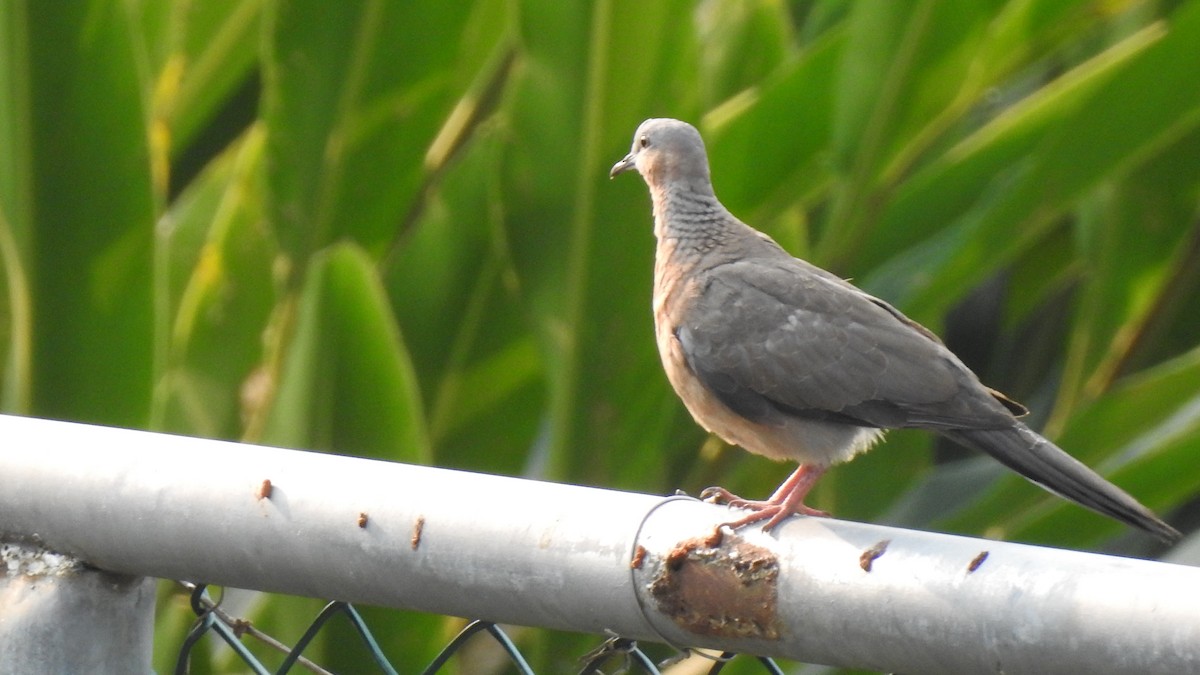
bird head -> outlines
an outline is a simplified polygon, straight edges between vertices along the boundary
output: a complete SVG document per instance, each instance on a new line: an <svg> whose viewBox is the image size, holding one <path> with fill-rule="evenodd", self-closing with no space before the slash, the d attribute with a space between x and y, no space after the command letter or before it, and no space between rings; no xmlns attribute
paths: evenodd
<svg viewBox="0 0 1200 675"><path fill-rule="evenodd" d="M654 118L642 123L635 132L631 151L611 168L610 178L631 169L636 169L651 187L678 181L692 184L701 183L706 185L710 183L708 163L704 143L698 131L689 123L667 118Z"/></svg>

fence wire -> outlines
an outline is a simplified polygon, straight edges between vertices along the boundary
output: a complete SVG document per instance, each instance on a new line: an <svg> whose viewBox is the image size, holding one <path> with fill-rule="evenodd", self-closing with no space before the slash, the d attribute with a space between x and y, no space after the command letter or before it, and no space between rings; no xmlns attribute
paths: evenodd
<svg viewBox="0 0 1200 675"><path fill-rule="evenodd" d="M350 603L336 601L328 603L314 618L301 638L291 647L254 627L249 620L233 616L221 609L219 601L214 601L207 592L207 584L184 584L191 589L190 606L198 619L181 645L174 674L185 675L189 672L191 650L207 635L211 634L225 643L256 675L271 675L273 671L252 653L241 640L248 635L286 656L275 673L283 675L298 665L318 675L335 675L302 655L330 619L340 614L345 615L378 667L388 675L398 675L398 671L383 652L363 618ZM621 665L616 672L625 673L643 672L652 675L661 675L661 669L690 655L687 651L658 665L633 640L613 635L598 646L581 657L580 675L606 675L602 668L616 659ZM485 633L500 647L520 675L536 675L524 656L502 628L491 622L476 620L471 622L453 638L421 673L425 675L434 675L477 634ZM718 675L738 654L727 652L710 658L713 662L708 675ZM767 675L784 675L772 659L764 657L741 657L756 659Z"/></svg>

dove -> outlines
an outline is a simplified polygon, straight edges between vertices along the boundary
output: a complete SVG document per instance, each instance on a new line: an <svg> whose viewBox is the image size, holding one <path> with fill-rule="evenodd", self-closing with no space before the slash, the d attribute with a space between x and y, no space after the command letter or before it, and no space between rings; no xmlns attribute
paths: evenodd
<svg viewBox="0 0 1200 675"><path fill-rule="evenodd" d="M923 428L991 457L1049 491L1170 542L1181 535L1141 503L1020 421L1027 409L985 385L931 332L890 305L829 272L789 254L771 238L743 223L725 208L714 193L704 141L693 125L673 119L648 119L636 129L631 151L611 168L610 177L636 169L650 189L656 242L652 306L657 346L668 381L698 424L730 443L772 459L798 462L799 466L766 501L743 499L722 488L708 488L705 496L748 512L725 525L735 529L762 521L768 531L792 515L827 516L803 501L826 469L873 447L889 428Z"/></svg>

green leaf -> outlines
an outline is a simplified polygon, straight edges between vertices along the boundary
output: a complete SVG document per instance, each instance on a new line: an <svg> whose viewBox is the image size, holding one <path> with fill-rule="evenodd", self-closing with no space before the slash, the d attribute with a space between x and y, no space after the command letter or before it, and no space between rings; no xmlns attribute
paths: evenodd
<svg viewBox="0 0 1200 675"><path fill-rule="evenodd" d="M31 168L30 230L15 238L30 242L32 255L26 262L34 301L32 414L134 427L147 425L154 371L152 286L154 209L147 146L146 114L132 36L136 29L118 2L56 4L29 2L25 19L27 56L18 60L31 70L22 76L30 88L29 107L21 116L29 120Z"/></svg>
<svg viewBox="0 0 1200 675"><path fill-rule="evenodd" d="M317 256L299 297L293 338L284 356L282 372L262 442L291 447L318 449L418 463L426 462L431 457L422 401L410 358L373 265L361 249L343 243Z"/></svg>
<svg viewBox="0 0 1200 675"><path fill-rule="evenodd" d="M439 190L388 264L385 281L428 401L429 431L438 464L518 474L525 470L529 449L537 435L544 398L544 371L541 357L522 314L508 257L499 232L503 224L498 211L502 139L499 133L484 128L439 180Z"/></svg>
<svg viewBox="0 0 1200 675"><path fill-rule="evenodd" d="M266 0L245 0L236 3L192 2L164 3L158 0L149 0L143 4L143 11L168 9L161 21L147 37L150 42L159 44L153 51L153 98L156 133L166 133L170 157L175 158L192 142L203 126L211 121L239 85L253 73L258 57L259 37Z"/></svg>
<svg viewBox="0 0 1200 675"><path fill-rule="evenodd" d="M824 171L827 146L833 123L833 104L836 65L842 57L846 43L844 30L832 32L788 62L755 88L709 113L705 118L706 140L714 173L714 182L720 192L722 202L732 211L753 222L770 215L763 206L776 212L813 193L828 179Z"/></svg>
<svg viewBox="0 0 1200 675"><path fill-rule="evenodd" d="M270 211L285 252L303 268L303 262L319 248L348 237L376 255L394 238L396 226L420 197L425 180L425 153L469 82L470 67L490 58L490 50L480 49L480 43L495 44L504 33L503 22L483 27L468 35L465 31L474 10L469 4L432 1L395 3L377 1L328 3L320 0L303 0L277 4L267 20L269 35L264 74L263 116L268 128L268 160L271 194ZM472 59L461 64L460 55Z"/></svg>
<svg viewBox="0 0 1200 675"><path fill-rule="evenodd" d="M985 26L987 3L940 3L929 0L916 0L909 2L869 2L856 4L848 20L848 38L838 73L831 138L832 160L836 177L829 228L823 233L818 247L819 259L837 266L862 245L868 234L876 201L875 186L881 171L934 112L958 95L955 85L964 75L970 62L956 54L966 44L970 45Z"/></svg>
<svg viewBox="0 0 1200 675"><path fill-rule="evenodd" d="M256 370L263 357L261 336L278 299L271 265L277 249L261 225L263 218L263 133L255 129L210 164L207 169L176 202L158 225L165 272L160 282L160 304L163 336L168 353L167 364L155 392L156 428L206 437L241 438L244 414L260 405L262 377Z"/></svg>
<svg viewBox="0 0 1200 675"><path fill-rule="evenodd" d="M785 4L766 0L716 0L699 6L696 11L697 35L707 46L699 55L701 61L699 82L704 89L702 100L707 106L714 106L749 87L755 87L775 70L794 48L791 22Z"/></svg>
<svg viewBox="0 0 1200 675"><path fill-rule="evenodd" d="M0 336L3 340L0 344L0 408L17 413L28 413L31 405L32 371L33 302L29 267L32 263L33 201L31 142L32 127L29 82L30 76L27 13L24 5L16 3L0 4L0 270Z"/></svg>
<svg viewBox="0 0 1200 675"><path fill-rule="evenodd" d="M1153 26L1137 33L1005 113L921 173L884 213L880 229L864 253L864 260L881 260L904 250L891 264L895 267L911 266L906 245L949 222L958 243L921 267L898 299L919 320L944 309L955 296L944 293L945 288L967 288L981 281L1043 235L1053 219L1101 181L1121 174L1200 123L1200 90L1190 87L1182 73L1200 64L1200 7L1190 6L1180 11L1167 31Z"/></svg>
<svg viewBox="0 0 1200 675"><path fill-rule="evenodd" d="M1182 301L1177 281L1190 273L1193 229L1200 182L1187 168L1200 150L1200 131L1196 130L1138 168L1129 179L1113 187L1101 187L1092 198L1084 201L1078 231L1084 285L1056 415L1059 420L1070 414L1074 399L1081 396L1085 401L1102 393L1131 363L1140 347L1144 352L1153 320L1169 307Z"/></svg>

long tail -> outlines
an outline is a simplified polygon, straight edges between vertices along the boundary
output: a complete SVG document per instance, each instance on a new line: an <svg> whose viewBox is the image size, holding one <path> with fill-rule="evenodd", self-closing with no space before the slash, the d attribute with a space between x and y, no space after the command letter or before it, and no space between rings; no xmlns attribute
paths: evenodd
<svg viewBox="0 0 1200 675"><path fill-rule="evenodd" d="M1131 496L1058 447L1023 424L1018 423L1013 428L994 430L944 430L943 435L967 447L987 453L1033 482L1052 492L1112 518L1149 532L1165 542L1171 542L1181 537L1180 533Z"/></svg>

